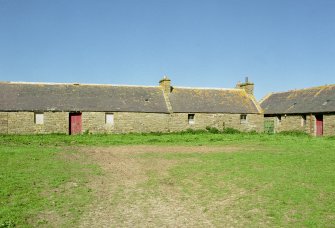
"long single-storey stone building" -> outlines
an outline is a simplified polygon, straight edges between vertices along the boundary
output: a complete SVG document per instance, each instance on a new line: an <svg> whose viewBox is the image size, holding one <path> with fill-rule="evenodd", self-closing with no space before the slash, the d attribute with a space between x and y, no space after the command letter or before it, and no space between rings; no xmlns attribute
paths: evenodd
<svg viewBox="0 0 335 228"><path fill-rule="evenodd" d="M253 96L254 84L249 82L237 84L237 88L229 89L192 88L171 86L170 78L164 77L157 86L130 86L83 84L41 83L7 82L0 82L0 134L32 134L59 133L74 134L87 132L94 133L160 132L171 132L185 130L189 128L196 129L203 129L208 126L220 129L229 127L238 129L242 131L255 131L262 132L264 128L264 120L262 110Z"/></svg>
<svg viewBox="0 0 335 228"><path fill-rule="evenodd" d="M278 93L271 93L262 100L260 104L264 111L265 121L265 130L269 132L273 132L290 131L294 130L299 131L303 131L312 135L317 136L323 135L328 136L335 135L335 85L330 85L326 86L323 86L291 91Z"/></svg>

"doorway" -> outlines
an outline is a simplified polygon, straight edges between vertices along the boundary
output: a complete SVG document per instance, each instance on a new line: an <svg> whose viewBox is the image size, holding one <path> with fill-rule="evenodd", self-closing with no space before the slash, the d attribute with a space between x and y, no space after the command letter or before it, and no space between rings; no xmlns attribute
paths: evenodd
<svg viewBox="0 0 335 228"><path fill-rule="evenodd" d="M316 121L316 136L322 136L323 134L323 115L315 115Z"/></svg>
<svg viewBox="0 0 335 228"><path fill-rule="evenodd" d="M70 135L81 134L82 132L82 114L80 113L70 113L69 116L69 133Z"/></svg>
<svg viewBox="0 0 335 228"><path fill-rule="evenodd" d="M273 119L265 119L264 122L264 132L268 134L274 134L275 132L275 124Z"/></svg>

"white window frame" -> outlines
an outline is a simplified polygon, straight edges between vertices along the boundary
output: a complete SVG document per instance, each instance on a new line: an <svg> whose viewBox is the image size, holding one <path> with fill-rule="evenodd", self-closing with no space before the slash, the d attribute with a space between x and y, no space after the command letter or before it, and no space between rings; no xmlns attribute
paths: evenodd
<svg viewBox="0 0 335 228"><path fill-rule="evenodd" d="M191 125L195 124L195 114L188 114L188 124Z"/></svg>
<svg viewBox="0 0 335 228"><path fill-rule="evenodd" d="M108 125L114 125L114 113L105 113L105 124Z"/></svg>
<svg viewBox="0 0 335 228"><path fill-rule="evenodd" d="M44 123L44 113L34 113L34 121L36 125L43 125Z"/></svg>
<svg viewBox="0 0 335 228"><path fill-rule="evenodd" d="M245 124L248 123L248 115L246 114L241 114L240 117L240 122L241 124Z"/></svg>

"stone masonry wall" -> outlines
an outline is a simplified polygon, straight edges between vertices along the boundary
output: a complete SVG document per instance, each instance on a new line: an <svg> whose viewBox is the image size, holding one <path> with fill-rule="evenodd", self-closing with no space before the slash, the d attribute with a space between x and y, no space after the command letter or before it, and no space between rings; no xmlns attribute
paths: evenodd
<svg viewBox="0 0 335 228"><path fill-rule="evenodd" d="M34 112L7 112L7 127L8 125L7 134L34 134L57 133L68 133L68 112L44 112L44 124L35 124L35 120ZM0 119L1 117L3 115L0 115Z"/></svg>
<svg viewBox="0 0 335 228"><path fill-rule="evenodd" d="M8 134L8 113L6 112L0 112L0 134Z"/></svg>
<svg viewBox="0 0 335 228"><path fill-rule="evenodd" d="M316 119L314 115L308 114L306 117L306 123L307 123L306 125L305 132L313 136L317 135L316 134Z"/></svg>
<svg viewBox="0 0 335 228"><path fill-rule="evenodd" d="M114 123L113 125L105 123L105 112L85 112L82 114L83 128L83 132L87 131L93 133L117 133L140 132L168 132L168 124L169 114L153 113L146 113L124 112L114 112Z"/></svg>
<svg viewBox="0 0 335 228"><path fill-rule="evenodd" d="M316 131L315 122L315 116L313 115L307 114L306 117L306 121L304 121L302 115L290 115L284 116L286 115L281 115L281 121L279 121L278 117L265 117L265 119L269 119L274 121L275 132L292 131L302 131L312 135L315 135L315 129Z"/></svg>
<svg viewBox="0 0 335 228"><path fill-rule="evenodd" d="M169 128L172 132L185 130L189 128L194 129L204 129L208 126L218 128L216 129L222 130L225 128L233 128L237 129L241 131L251 131L264 132L264 122L263 115L257 114L247 114L247 123L241 123L240 118L240 114L225 114L195 113L194 120L194 124L188 124L188 113L174 113L170 115Z"/></svg>
<svg viewBox="0 0 335 228"><path fill-rule="evenodd" d="M97 133L99 132L104 133L108 133L113 131L114 126L112 125L109 126L105 124L105 113L103 112L83 112L82 115L82 128L83 132L86 132L87 131L91 133Z"/></svg>
<svg viewBox="0 0 335 228"><path fill-rule="evenodd" d="M139 132L172 132L185 130L189 128L194 129L204 129L208 126L217 128L221 130L228 127L238 129L242 131L254 131L262 132L264 129L264 122L263 115L251 114L247 115L247 123L240 123L240 114L217 114L195 113L194 125L188 123L188 113L161 114L157 113L140 113L114 112L114 125L105 124L105 112L82 112L82 120L83 132L87 131L93 133L116 133ZM35 124L33 112L0 112L0 134L33 134L56 133L63 133L67 134L69 131L69 112L44 112L44 124ZM315 136L315 116L307 114L305 125L301 115L282 115L281 122L279 122L277 117L265 117L265 119L270 119L274 120L275 126L275 132L290 131L294 130L303 131ZM335 114L324 114L324 135L327 136L335 135Z"/></svg>
<svg viewBox="0 0 335 228"><path fill-rule="evenodd" d="M263 115L251 114L247 115L247 123L240 123L240 114L213 114L195 113L195 124L188 124L188 113L171 114L149 113L114 112L114 124L106 124L105 118L106 112L82 112L82 132L99 133L117 133L140 132L158 132L181 131L191 128L196 129L204 129L208 126L215 127L221 130L228 127L234 128L243 131L254 131L263 132ZM2 112L0 115L0 134L33 134L56 133L63 133L67 134L69 131L69 112L44 112L44 124L35 124L33 112Z"/></svg>
<svg viewBox="0 0 335 228"><path fill-rule="evenodd" d="M334 136L335 134L335 115L334 113L332 114L326 114L323 116L324 124L324 135L327 136Z"/></svg>

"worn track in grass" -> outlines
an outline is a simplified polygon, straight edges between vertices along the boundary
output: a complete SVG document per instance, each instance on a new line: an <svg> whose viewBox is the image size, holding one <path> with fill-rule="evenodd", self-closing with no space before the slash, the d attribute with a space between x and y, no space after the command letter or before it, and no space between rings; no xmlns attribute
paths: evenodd
<svg viewBox="0 0 335 228"><path fill-rule="evenodd" d="M97 179L92 180L90 184L97 199L87 209L80 223L80 227L155 227L159 226L170 227L211 227L215 226L205 212L206 208L202 208L197 205L193 198L185 198L178 186L174 185L172 181L168 177L168 169L182 162L175 159L165 159L158 157L151 159L141 159L141 156L149 153L200 153L223 152L232 152L242 149L238 147L217 147L200 146L196 147L182 146L122 146L103 148L95 147L79 149L85 153L94 163L98 163L104 171L104 175ZM245 194L242 190L237 192L224 202L215 202L228 206L239 196ZM159 175L160 184L150 183L150 175ZM221 216L227 221L226 225L234 225L235 221L229 217ZM182 159L183 162L192 162L193 158Z"/></svg>

